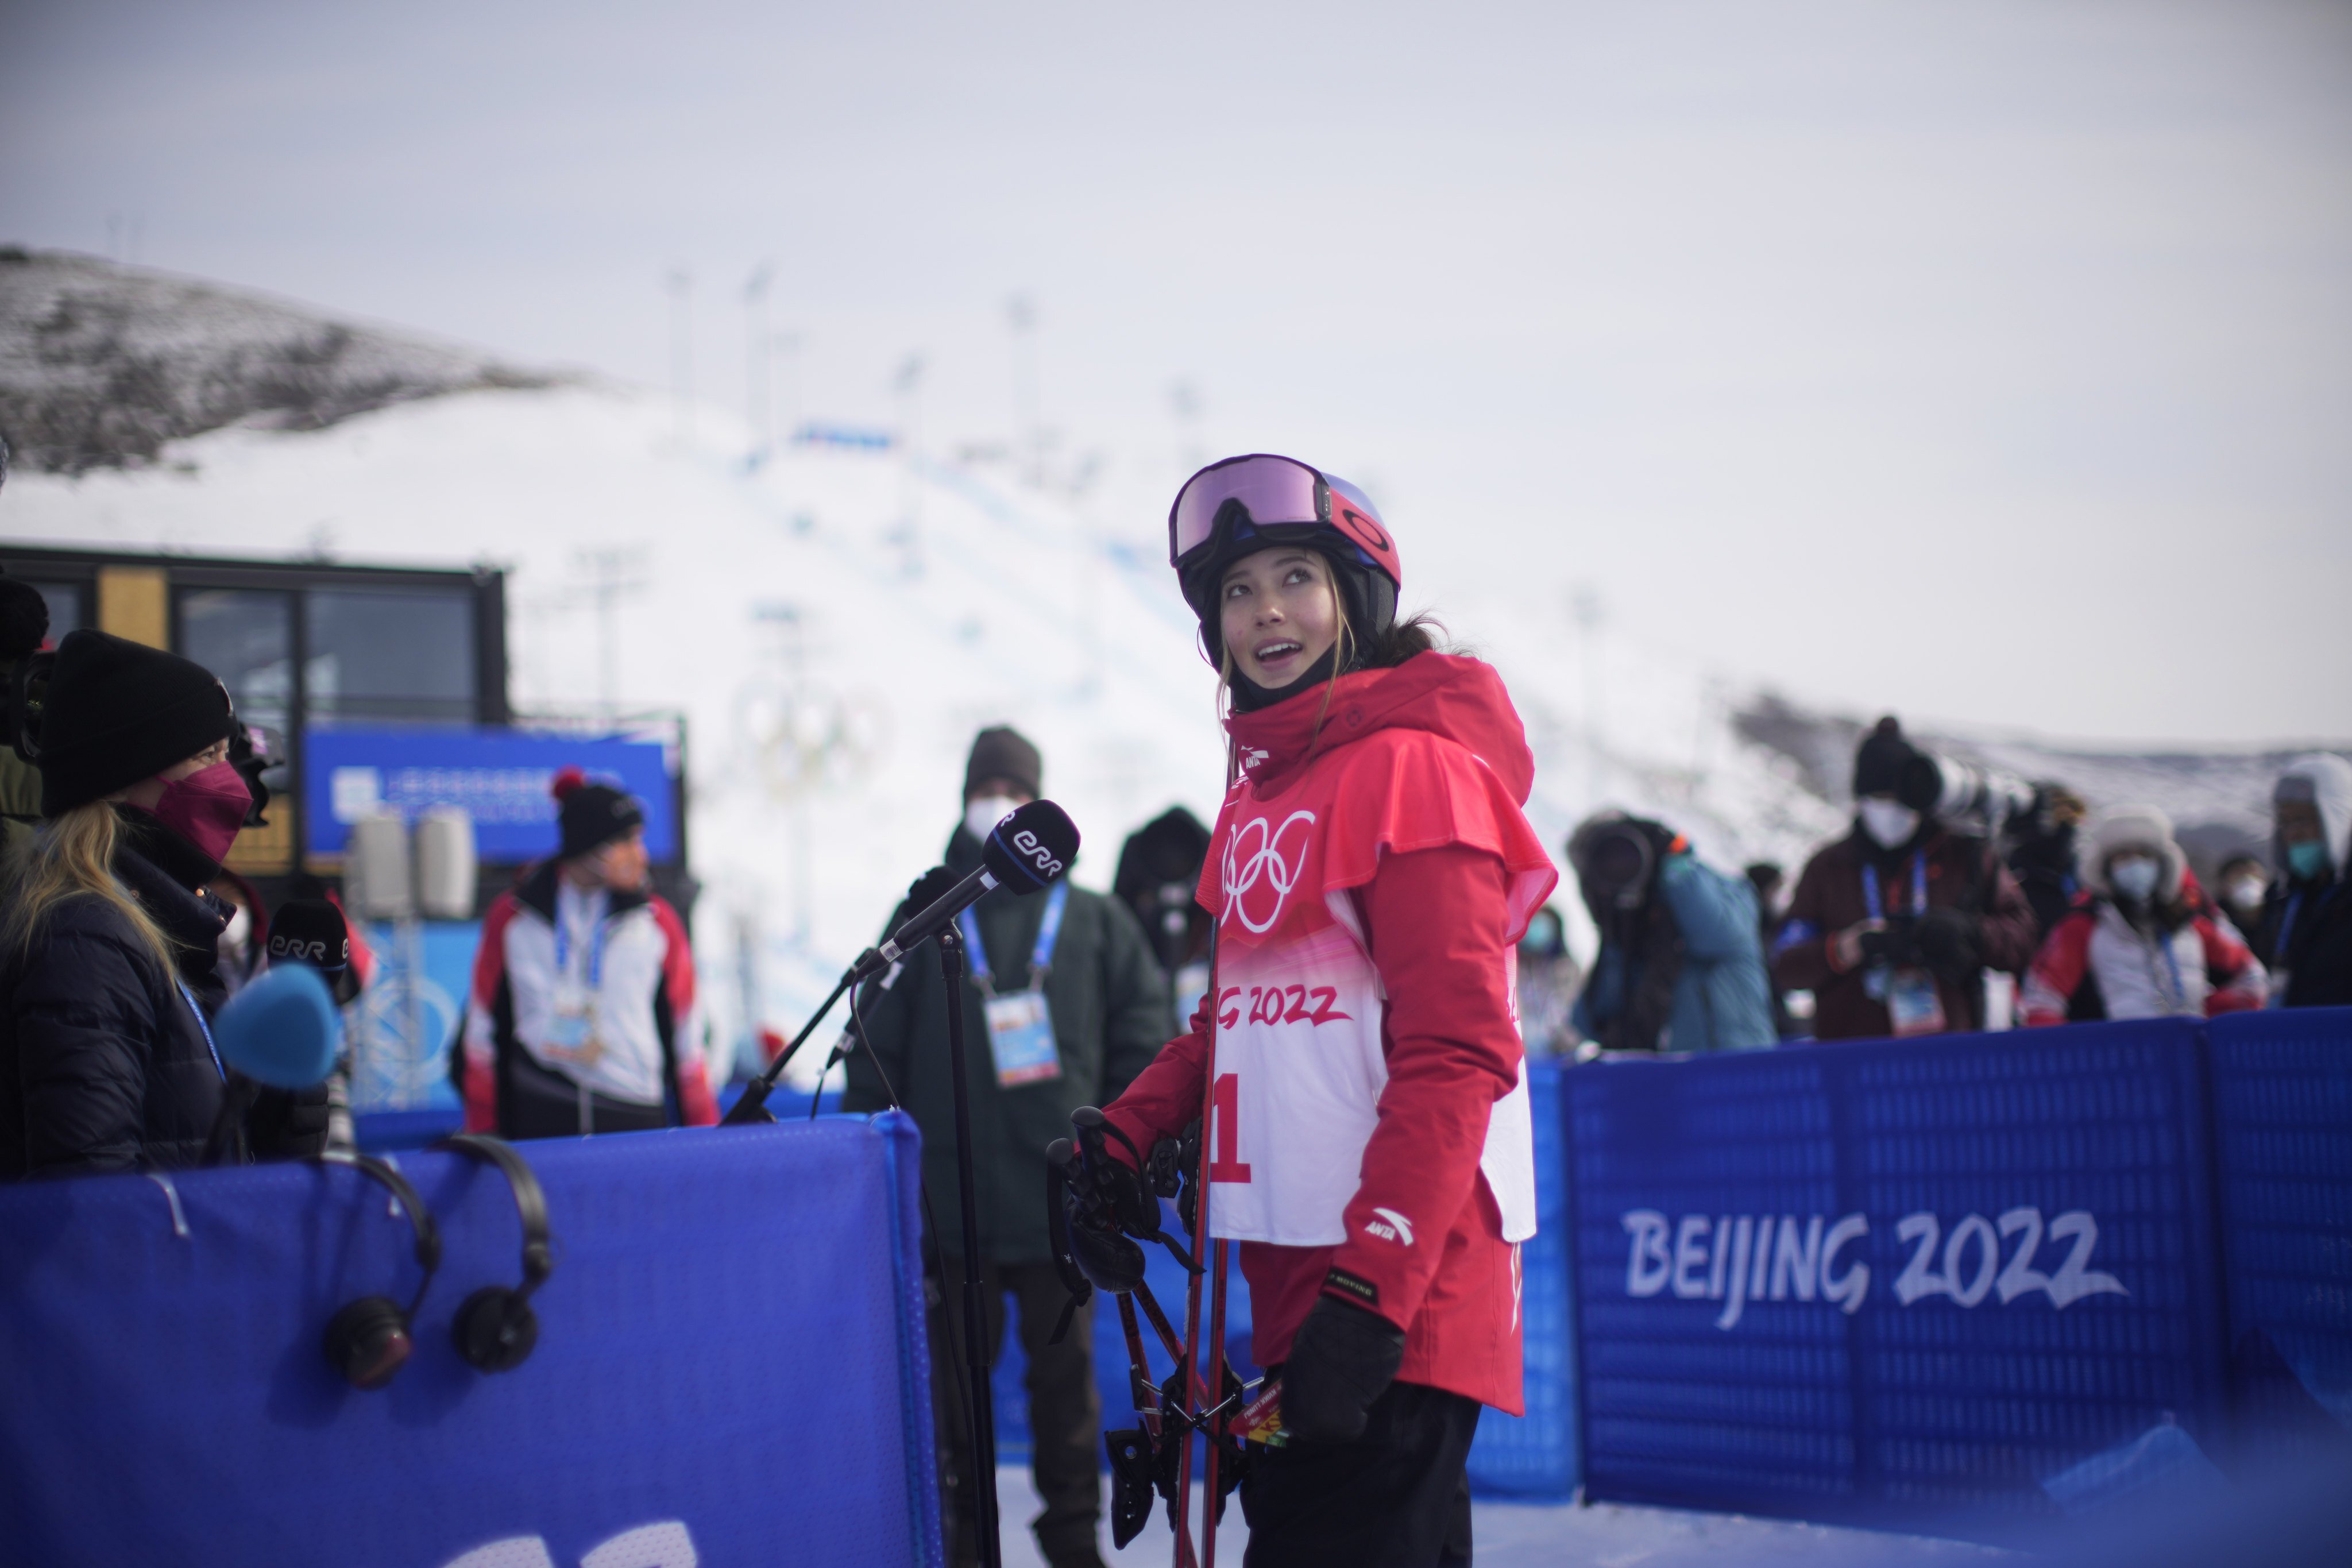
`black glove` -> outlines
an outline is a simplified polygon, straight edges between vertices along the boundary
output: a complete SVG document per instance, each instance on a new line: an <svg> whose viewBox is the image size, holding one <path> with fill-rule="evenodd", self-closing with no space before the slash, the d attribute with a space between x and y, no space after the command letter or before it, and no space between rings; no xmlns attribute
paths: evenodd
<svg viewBox="0 0 2352 1568"><path fill-rule="evenodd" d="M1070 1278L1073 1269L1089 1285L1111 1294L1131 1291L1144 1275L1144 1257L1139 1244L1123 1231L1121 1205L1140 1200L1140 1180L1129 1170L1124 1179L1137 1190L1133 1195L1118 1190L1122 1167L1115 1161L1090 1162L1071 1140L1058 1140L1047 1150L1049 1226L1056 1261L1066 1286L1076 1295L1078 1281Z"/></svg>
<svg viewBox="0 0 2352 1568"><path fill-rule="evenodd" d="M1864 967L1889 966L1900 968L1916 966L1922 962L1916 936L1916 921L1909 917L1899 917L1879 931L1864 932L1859 940Z"/></svg>
<svg viewBox="0 0 2352 1568"><path fill-rule="evenodd" d="M1283 1427L1291 1439L1306 1442L1348 1442L1362 1436L1370 1405L1390 1386L1402 1363L1406 1333L1375 1312L1328 1295L1318 1299L1296 1334L1281 1379L1280 1406Z"/></svg>
<svg viewBox="0 0 2352 1568"><path fill-rule="evenodd" d="M329 1089L323 1083L309 1089L293 1090L263 1088L257 1092L247 1120L247 1141L256 1161L313 1159L324 1152L328 1142L330 1120Z"/></svg>
<svg viewBox="0 0 2352 1568"><path fill-rule="evenodd" d="M1963 975L1978 968L1978 917L1955 908L1934 908L1918 918L1914 931L1920 960L1941 975Z"/></svg>

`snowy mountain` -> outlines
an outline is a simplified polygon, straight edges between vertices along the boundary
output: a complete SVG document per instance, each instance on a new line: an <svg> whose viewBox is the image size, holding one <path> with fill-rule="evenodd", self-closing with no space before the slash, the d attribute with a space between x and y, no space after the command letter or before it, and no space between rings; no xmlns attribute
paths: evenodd
<svg viewBox="0 0 2352 1568"><path fill-rule="evenodd" d="M1076 879L1107 887L1124 835L1176 802L1209 818L1221 794L1223 753L1213 681L1163 559L1159 518L1092 519L1002 474L883 447L803 443L755 457L746 426L716 408L681 412L654 393L577 381L520 387L462 356L400 361L408 391L373 412L290 430L245 420L160 444L145 467L24 463L0 495L0 539L195 552L508 568L512 700L522 711L681 712L687 719L694 870L706 883L696 937L725 1038L747 1017L794 1026L942 847L958 816L963 753L978 727L1010 721L1040 743L1047 788L1087 835ZM1727 869L1756 858L1793 864L1843 826L1855 722L1744 690L1635 634L1580 634L1570 618L1464 592L1441 605L1454 637L1500 668L1526 721L1539 770L1530 816L1556 855L1576 820L1601 803L1662 816ZM2033 777L2070 777L2096 802L2153 798L2184 819L2258 826L2275 759L2259 756L2116 757L1981 740L1970 754ZM26 363L26 316L0 314L0 367ZM210 353L243 364L257 318L237 318ZM1412 571L1416 520L1393 516ZM1582 912L1567 889L1558 900L1581 932Z"/></svg>
<svg viewBox="0 0 2352 1568"><path fill-rule="evenodd" d="M165 443L247 420L285 428L318 428L395 402L470 388L546 384L548 378L505 368L478 354L352 323L262 295L71 253L36 251L0 246L0 429L26 467L71 474L152 462Z"/></svg>

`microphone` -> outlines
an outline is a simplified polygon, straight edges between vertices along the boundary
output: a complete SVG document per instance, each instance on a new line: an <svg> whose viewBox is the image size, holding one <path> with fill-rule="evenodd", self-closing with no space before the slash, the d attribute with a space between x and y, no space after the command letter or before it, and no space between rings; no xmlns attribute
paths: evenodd
<svg viewBox="0 0 2352 1568"><path fill-rule="evenodd" d="M215 1164L229 1157L243 1158L246 1118L263 1087L296 1091L313 1088L327 1079L342 1049L342 1023L325 980L318 971L299 961L272 965L238 991L212 1023L211 1039L230 1079L207 1141L205 1163Z"/></svg>
<svg viewBox="0 0 2352 1568"><path fill-rule="evenodd" d="M342 1022L322 974L304 963L275 963L237 992L213 1023L213 1037L225 1067L263 1085L284 1089L310 1089L325 1080L342 1049Z"/></svg>
<svg viewBox="0 0 2352 1568"><path fill-rule="evenodd" d="M933 936L987 892L1003 886L1021 897L1039 892L1065 872L1079 848L1079 831L1065 811L1050 800L1036 800L1017 808L996 824L983 845L983 864L897 928L883 943L861 956L852 972L856 982L873 977Z"/></svg>
<svg viewBox="0 0 2352 1568"><path fill-rule="evenodd" d="M349 932L345 917L334 904L323 899L291 900L276 911L268 928L267 953L271 964L294 962L310 966L325 979L337 1004L346 1004L357 996L357 978L351 969Z"/></svg>
<svg viewBox="0 0 2352 1568"><path fill-rule="evenodd" d="M860 954L801 1031L746 1088L722 1121L726 1126L773 1121L764 1104L790 1059L839 999L859 984L883 973L912 950L938 934L965 909L999 886L1023 896L1040 891L1066 871L1079 847L1079 831L1066 812L1051 801L1036 800L1016 809L999 821L982 844L983 867L961 879L892 931L883 943ZM939 872L916 884L919 893Z"/></svg>

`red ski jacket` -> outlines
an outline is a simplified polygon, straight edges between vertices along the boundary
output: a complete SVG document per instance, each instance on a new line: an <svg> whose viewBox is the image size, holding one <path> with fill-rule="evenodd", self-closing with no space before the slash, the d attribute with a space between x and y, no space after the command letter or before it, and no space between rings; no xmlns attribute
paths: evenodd
<svg viewBox="0 0 2352 1568"><path fill-rule="evenodd" d="M1222 809L1199 897L1220 918L1216 994L1108 1110L1139 1147L1178 1132L1201 1112L1209 1010L1216 1008L1216 1115L1207 1156L1212 1234L1235 1238L1253 1300L1255 1359L1278 1364L1318 1293L1377 1310L1407 1332L1401 1377L1521 1413L1518 1242L1533 1233L1532 1156L1513 988L1515 944L1558 875L1520 810L1532 786L1533 761L1499 677L1484 663L1427 652L1391 669L1357 672L1322 688L1227 721L1243 771Z"/></svg>

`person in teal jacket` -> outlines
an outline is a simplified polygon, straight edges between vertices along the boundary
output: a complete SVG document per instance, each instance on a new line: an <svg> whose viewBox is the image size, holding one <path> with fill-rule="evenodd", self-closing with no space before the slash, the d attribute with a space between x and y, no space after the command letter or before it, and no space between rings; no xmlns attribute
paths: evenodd
<svg viewBox="0 0 2352 1568"><path fill-rule="evenodd" d="M1574 1025L1604 1050L1693 1052L1770 1046L1777 1042L1753 887L1746 879L1718 872L1698 862L1687 839L1661 824L1612 811L1587 819L1569 840L1568 856L1601 938L1600 952L1575 1009Z"/></svg>

